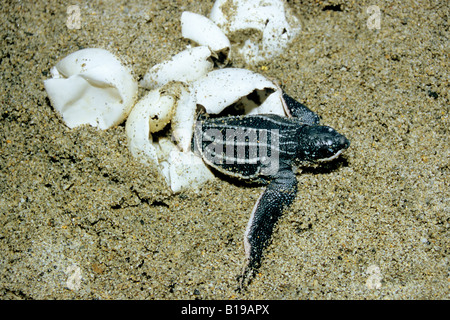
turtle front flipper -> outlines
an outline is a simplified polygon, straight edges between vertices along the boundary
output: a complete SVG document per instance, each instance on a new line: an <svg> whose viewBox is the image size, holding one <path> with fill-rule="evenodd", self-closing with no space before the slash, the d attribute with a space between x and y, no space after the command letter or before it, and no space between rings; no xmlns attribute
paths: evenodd
<svg viewBox="0 0 450 320"><path fill-rule="evenodd" d="M297 181L294 173L291 168L286 168L280 170L261 195L257 201L254 207L245 233L244 244L247 259L246 264L242 278L241 284L259 268L263 253L263 251L270 241L274 226L285 209L291 205L296 195L297 189Z"/></svg>
<svg viewBox="0 0 450 320"><path fill-rule="evenodd" d="M306 106L288 95L284 91L282 95L284 108L288 116L292 117L297 118L306 124L311 125L319 125L320 119L318 115Z"/></svg>

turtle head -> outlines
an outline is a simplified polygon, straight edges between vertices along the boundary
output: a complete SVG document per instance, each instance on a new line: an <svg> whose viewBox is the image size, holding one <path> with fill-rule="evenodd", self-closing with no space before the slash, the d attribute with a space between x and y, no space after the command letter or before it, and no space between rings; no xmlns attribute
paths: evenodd
<svg viewBox="0 0 450 320"><path fill-rule="evenodd" d="M350 143L348 139L343 135L339 133L334 129L327 126L314 125L312 126L304 126L301 131L299 137L297 153L298 160L303 161L328 161L334 159L339 156L341 152L349 147Z"/></svg>

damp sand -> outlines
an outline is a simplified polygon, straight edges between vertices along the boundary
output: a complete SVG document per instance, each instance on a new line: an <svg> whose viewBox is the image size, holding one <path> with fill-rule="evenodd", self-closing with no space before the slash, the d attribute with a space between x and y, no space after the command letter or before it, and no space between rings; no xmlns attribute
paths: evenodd
<svg viewBox="0 0 450 320"><path fill-rule="evenodd" d="M82 48L99 47L111 51L132 68L136 78L141 79L150 66L167 59L184 48L189 42L181 38L180 15L185 10L208 15L214 1L92 1L80 3L81 29L69 29L67 9L73 2L49 1L9 1L0 8L1 20L0 191L0 299L449 299L449 51L448 6L442 1L410 1L379 3L381 13L379 30L367 11L372 2L323 1L289 1L290 5L303 22L302 33L284 54L268 62L251 67L236 59L233 66L249 68L278 81L288 93L321 115L323 124L332 126L351 140L351 146L339 160L331 164L306 168L298 175L299 193L294 203L279 221L259 272L246 290L236 291L244 260L242 239L250 212L262 189L258 186L245 186L219 178L199 191L172 195L153 169L139 164L129 155L123 125L104 131L87 126L68 130L50 104L43 85L51 67L68 54Z"/></svg>

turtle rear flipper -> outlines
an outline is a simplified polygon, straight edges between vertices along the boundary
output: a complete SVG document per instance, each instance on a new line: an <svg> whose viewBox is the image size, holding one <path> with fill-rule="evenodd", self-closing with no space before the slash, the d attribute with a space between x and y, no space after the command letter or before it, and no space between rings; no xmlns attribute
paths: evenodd
<svg viewBox="0 0 450 320"><path fill-rule="evenodd" d="M297 181L294 173L289 166L280 170L261 195L256 203L247 226L244 240L244 244L247 260L245 268L242 275L241 284L253 275L254 272L259 268L264 249L269 243L275 225L285 209L291 205L296 195L297 189Z"/></svg>

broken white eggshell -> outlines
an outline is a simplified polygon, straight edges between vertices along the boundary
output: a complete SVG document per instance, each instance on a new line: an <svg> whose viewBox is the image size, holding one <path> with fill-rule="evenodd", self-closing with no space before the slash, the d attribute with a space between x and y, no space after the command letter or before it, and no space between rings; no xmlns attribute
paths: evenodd
<svg viewBox="0 0 450 320"><path fill-rule="evenodd" d="M150 122L153 115L160 110L172 110L174 101L170 96L161 98L160 90L156 89L147 93L145 97L138 102L130 113L126 122L126 133L129 149L132 155L142 163L152 166L158 166L158 159L156 150L152 143L151 128Z"/></svg>
<svg viewBox="0 0 450 320"><path fill-rule="evenodd" d="M155 89L173 81L189 82L197 79L213 69L214 65L210 58L212 53L210 49L206 46L198 46L200 47L189 48L181 52L174 56L169 60L156 65L150 68L140 83L141 86L148 89Z"/></svg>
<svg viewBox="0 0 450 320"><path fill-rule="evenodd" d="M181 82L173 82L173 81L158 89L156 89L148 93L138 102L133 110L136 108L144 110L149 122L149 129L144 129L151 133L159 131L165 127L170 121L172 126L172 136L176 142L181 151L189 151L191 144L196 106L195 96L190 94L189 88ZM156 96L158 92L160 95Z"/></svg>
<svg viewBox="0 0 450 320"><path fill-rule="evenodd" d="M210 13L210 19L220 27L229 38L232 43L236 43L238 47L237 51L243 56L247 63L255 64L261 61L267 60L280 54L296 36L300 31L301 28L299 20L293 15L286 3L282 0L217 0L214 5Z"/></svg>
<svg viewBox="0 0 450 320"><path fill-rule="evenodd" d="M173 192L177 193L187 189L195 189L214 179L214 174L210 171L201 158L190 151L184 152L180 151L176 145L171 142L168 138L162 138L159 142L160 148L164 154L161 158L165 158L160 163L161 172Z"/></svg>
<svg viewBox="0 0 450 320"><path fill-rule="evenodd" d="M183 87L179 94L178 99L177 108L176 106L171 122L172 128L172 136L177 143L178 148L182 151L186 152L191 150L191 142L193 134L195 118L196 108L197 108L195 95L191 94L191 90L187 87Z"/></svg>
<svg viewBox="0 0 450 320"><path fill-rule="evenodd" d="M207 18L201 15L186 11L182 13L181 19L182 33L183 37L192 40L201 46L192 48L188 48L172 57L170 60L160 63L152 67L148 70L140 84L143 87L151 90L162 86L171 81L178 81L186 83L194 81L209 72L214 68L213 57L220 66L228 63L230 50L230 43L228 39L217 25Z"/></svg>
<svg viewBox="0 0 450 320"><path fill-rule="evenodd" d="M244 114L262 114L266 113L277 114L282 116L286 115L283 106L282 92L280 88L262 75L246 69L234 68L225 68L212 71L207 74L198 80L192 83L192 89L196 96L196 104L204 107L207 113L212 114L218 114L232 104L239 103L244 109ZM256 101L251 96L252 93L256 93Z"/></svg>
<svg viewBox="0 0 450 320"><path fill-rule="evenodd" d="M120 61L111 53L103 49L95 48L89 48L74 52L58 62L51 72L53 78L44 81L44 85L54 109L61 114L66 125L71 128L84 124L88 124L101 129L107 129L122 122L127 116L136 101L138 86L129 69L122 65Z"/></svg>
<svg viewBox="0 0 450 320"><path fill-rule="evenodd" d="M202 46L207 46L211 50L216 61L219 66L223 66L229 63L231 46L229 40L222 30L212 21L206 17L189 11L182 12L181 21L182 35L183 37L193 41Z"/></svg>
<svg viewBox="0 0 450 320"><path fill-rule="evenodd" d="M190 151L190 144L194 121L195 103L186 86L179 82L170 82L164 87L150 91L135 105L126 122L126 132L129 149L133 156L144 164L157 167L159 171L165 178L172 191L176 193L189 188L196 189L214 177L202 160ZM173 136L177 139L176 132L178 133L178 146L165 137L154 142L151 134L163 129L172 119ZM181 144L184 151L179 150Z"/></svg>
<svg viewBox="0 0 450 320"><path fill-rule="evenodd" d="M155 148L152 143L152 138L151 133L157 132L163 129L171 120L181 96L185 85L179 82L172 82L167 85L149 92L141 99L136 104L129 115L125 126L129 149L133 156L140 160L142 163L154 165L158 165L158 158Z"/></svg>

